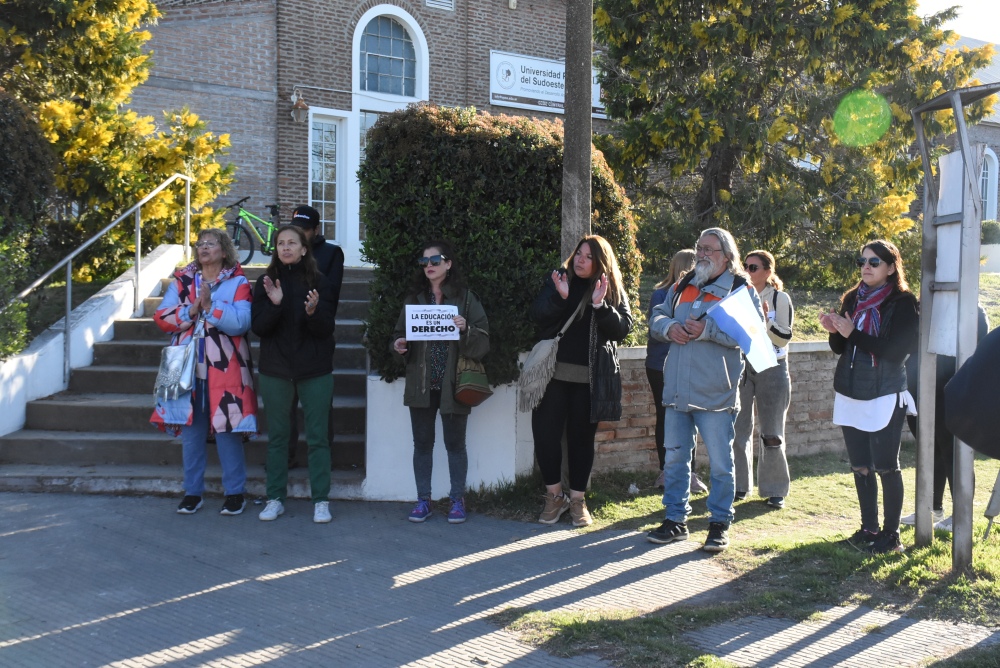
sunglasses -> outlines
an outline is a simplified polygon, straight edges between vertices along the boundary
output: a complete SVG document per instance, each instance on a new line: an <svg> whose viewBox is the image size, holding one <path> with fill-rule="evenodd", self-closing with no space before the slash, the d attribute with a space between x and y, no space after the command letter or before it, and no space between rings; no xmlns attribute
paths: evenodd
<svg viewBox="0 0 1000 668"><path fill-rule="evenodd" d="M436 267L440 265L443 261L448 260L446 256L441 254L437 254L432 256L419 258L417 262L420 267L427 267L428 265Z"/></svg>
<svg viewBox="0 0 1000 668"><path fill-rule="evenodd" d="M755 273L763 267L755 263L746 263L744 266L745 270L750 273Z"/></svg>
<svg viewBox="0 0 1000 668"><path fill-rule="evenodd" d="M873 268L878 268L884 261L877 257L868 258L862 257L857 257L856 263L859 268L863 268L866 263Z"/></svg>

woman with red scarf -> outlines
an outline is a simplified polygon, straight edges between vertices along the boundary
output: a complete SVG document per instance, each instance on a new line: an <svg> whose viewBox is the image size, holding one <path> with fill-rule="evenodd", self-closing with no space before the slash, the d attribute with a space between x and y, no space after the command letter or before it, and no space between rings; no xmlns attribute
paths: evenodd
<svg viewBox="0 0 1000 668"><path fill-rule="evenodd" d="M908 355L916 351L918 336L918 305L906 282L901 255L896 246L886 240L876 240L866 245L857 261L862 280L842 296L840 312L820 313L820 324L828 331L830 348L840 356L834 377L835 399L833 421L842 428L858 495L862 525L846 542L875 554L903 550L899 536L899 524L903 501L903 485L899 462L901 431L907 412L914 412L914 401L908 392L904 363ZM883 522L880 529L878 510L878 478L883 484Z"/></svg>

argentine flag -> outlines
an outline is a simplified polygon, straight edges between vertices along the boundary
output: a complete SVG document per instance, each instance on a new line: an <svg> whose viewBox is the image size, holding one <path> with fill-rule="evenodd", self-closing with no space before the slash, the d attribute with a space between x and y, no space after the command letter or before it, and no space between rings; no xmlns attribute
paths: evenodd
<svg viewBox="0 0 1000 668"><path fill-rule="evenodd" d="M732 292L712 307L706 314L712 318L721 330L737 341L739 346L754 370L759 373L778 364L773 346L766 334L765 325L746 288L741 288Z"/></svg>

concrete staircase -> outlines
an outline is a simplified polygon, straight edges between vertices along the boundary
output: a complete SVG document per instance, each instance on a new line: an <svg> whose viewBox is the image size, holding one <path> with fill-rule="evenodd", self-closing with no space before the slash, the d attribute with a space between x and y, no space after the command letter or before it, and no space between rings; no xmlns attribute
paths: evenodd
<svg viewBox="0 0 1000 668"><path fill-rule="evenodd" d="M0 439L0 489L154 493L173 494L182 491L182 455L180 441L155 429L148 422L153 405L152 392L161 350L168 338L153 322L151 316L162 300L158 297L145 299L144 317L115 322L113 340L95 344L93 366L73 370L68 391L28 403L25 428ZM347 268L337 316L333 411L335 430L332 452L334 469L333 494L334 498L357 498L364 478L367 357L361 339L369 302L370 270ZM263 495L265 475L267 414L261 402L258 420L262 435L245 444L248 469L248 493ZM305 467L290 471L290 496L308 496L308 479ZM221 491L217 458L210 443L207 482L210 491ZM300 438L297 461L307 461L300 409ZM245 270L252 284L263 272L263 268L250 267ZM255 360L259 353L259 344L251 334L251 345Z"/></svg>

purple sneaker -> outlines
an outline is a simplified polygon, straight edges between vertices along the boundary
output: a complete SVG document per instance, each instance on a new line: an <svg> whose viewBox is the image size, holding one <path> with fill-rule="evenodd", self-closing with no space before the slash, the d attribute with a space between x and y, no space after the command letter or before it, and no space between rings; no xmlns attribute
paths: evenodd
<svg viewBox="0 0 1000 668"><path fill-rule="evenodd" d="M424 522L432 513L430 500L420 499L410 513L408 517L409 521L419 523Z"/></svg>
<svg viewBox="0 0 1000 668"><path fill-rule="evenodd" d="M467 518L463 497L451 497L451 508L448 514L448 522L454 524L464 523Z"/></svg>

